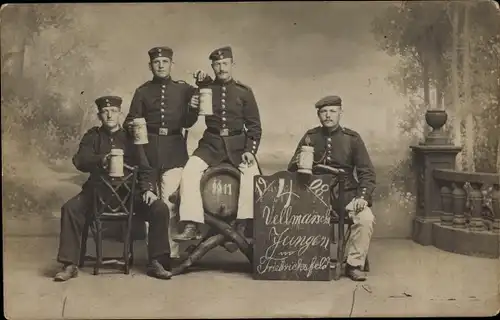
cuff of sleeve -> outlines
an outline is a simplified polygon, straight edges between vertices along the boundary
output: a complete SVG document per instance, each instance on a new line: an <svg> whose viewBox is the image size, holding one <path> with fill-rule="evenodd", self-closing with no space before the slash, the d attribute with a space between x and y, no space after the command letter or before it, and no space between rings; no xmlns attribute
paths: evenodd
<svg viewBox="0 0 500 320"><path fill-rule="evenodd" d="M99 154L101 155L96 155L94 161L95 161L95 165L100 169L104 169L104 159L106 155L107 154Z"/></svg>
<svg viewBox="0 0 500 320"><path fill-rule="evenodd" d="M189 105L189 109L188 111L193 114L198 115L200 110L199 108L191 107L193 106Z"/></svg>
<svg viewBox="0 0 500 320"><path fill-rule="evenodd" d="M249 139L247 142L247 145L245 149L246 152L249 152L255 155L256 155L258 149L258 145L257 141Z"/></svg>
<svg viewBox="0 0 500 320"><path fill-rule="evenodd" d="M361 188L359 188L357 193L357 197L361 199L367 200L368 198L367 188L363 187Z"/></svg>
<svg viewBox="0 0 500 320"><path fill-rule="evenodd" d="M154 187L154 183L148 179L147 180L143 180L139 182L139 188L141 192L151 191L155 192L156 190Z"/></svg>
<svg viewBox="0 0 500 320"><path fill-rule="evenodd" d="M150 191L154 193L155 191L155 189L152 183L150 181L146 186L145 191Z"/></svg>

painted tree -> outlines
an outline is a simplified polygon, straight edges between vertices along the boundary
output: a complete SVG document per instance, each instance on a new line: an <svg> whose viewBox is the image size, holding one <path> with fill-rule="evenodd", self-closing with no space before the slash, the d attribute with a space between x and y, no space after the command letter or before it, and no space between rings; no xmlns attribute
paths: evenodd
<svg viewBox="0 0 500 320"><path fill-rule="evenodd" d="M497 117L489 110L497 111L499 106L496 98L498 89L498 65L497 36L500 32L498 25L499 18L498 13L490 2L432 2L408 1L388 9L384 15L374 20L373 27L374 36L378 41L381 49L391 55L400 57L398 69L388 78L404 94L413 99L420 99L423 104L415 103L409 104L413 108L446 107L451 115L451 120L446 128L454 132L454 142L465 147L462 156L464 161L458 161L459 167L473 172L476 165L488 159L486 167L481 165L481 170L492 167L492 163L498 162L498 140L492 137L497 137ZM409 116L417 116L419 112L407 112L404 121L415 123ZM481 134L477 134L478 129L489 133L485 142L480 143ZM430 92L435 92L435 103L431 106Z"/></svg>
<svg viewBox="0 0 500 320"><path fill-rule="evenodd" d="M2 103L6 106L2 115L2 132L23 141L19 144L27 150L37 149L52 158L70 156L81 137L95 119L92 115L96 112L92 107L95 96L101 94L109 77L103 76L93 62L100 56L100 49L94 36L88 28L82 28L82 10L77 13L74 5L23 5L21 6L9 6L2 11L2 41ZM40 137L45 137L43 145L39 143ZM26 126L32 130L26 132Z"/></svg>

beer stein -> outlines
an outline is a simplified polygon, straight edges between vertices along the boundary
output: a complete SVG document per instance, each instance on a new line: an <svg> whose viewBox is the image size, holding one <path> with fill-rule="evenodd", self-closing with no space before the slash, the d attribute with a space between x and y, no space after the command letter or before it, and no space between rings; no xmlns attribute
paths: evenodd
<svg viewBox="0 0 500 320"><path fill-rule="evenodd" d="M134 144L139 145L147 144L148 142L148 138L147 127L145 118L137 118L133 120L132 124L133 128Z"/></svg>
<svg viewBox="0 0 500 320"><path fill-rule="evenodd" d="M212 90L209 88L201 88L199 91L200 108L199 115L201 115L208 116L213 114L212 97Z"/></svg>
<svg viewBox="0 0 500 320"><path fill-rule="evenodd" d="M314 156L314 147L310 146L302 146L299 154L298 165L298 172L301 173L308 174L312 175L312 171Z"/></svg>
<svg viewBox="0 0 500 320"><path fill-rule="evenodd" d="M109 163L109 176L112 177L123 177L124 175L124 158L123 160L124 151L121 149L111 149Z"/></svg>

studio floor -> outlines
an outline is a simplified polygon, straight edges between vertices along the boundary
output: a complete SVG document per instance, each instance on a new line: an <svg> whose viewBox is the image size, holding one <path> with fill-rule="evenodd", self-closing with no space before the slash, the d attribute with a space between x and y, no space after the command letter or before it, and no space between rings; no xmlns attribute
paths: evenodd
<svg viewBox="0 0 500 320"><path fill-rule="evenodd" d="M136 242L136 263L129 276L112 269L105 269L101 275L93 276L91 264L82 269L78 277L64 283L53 282L52 278L59 266L55 260L58 242L57 237L5 236L4 241L4 312L7 319L120 318L244 318L267 317L432 316L484 316L496 314L500 308L500 260L470 257L441 251L433 247L424 247L409 240L397 239L374 239L370 248L370 271L366 282L356 283L347 278L328 282L261 281L251 279L251 268L241 253L229 253L221 248L216 248L204 257L197 268L190 273L177 276L167 281L150 278L143 273L146 256L144 241ZM118 250L117 244L109 243L104 250Z"/></svg>

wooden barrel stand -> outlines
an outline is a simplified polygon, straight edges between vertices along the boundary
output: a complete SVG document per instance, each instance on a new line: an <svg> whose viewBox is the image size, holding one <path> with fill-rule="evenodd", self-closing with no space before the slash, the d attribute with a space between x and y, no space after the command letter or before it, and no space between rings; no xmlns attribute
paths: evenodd
<svg viewBox="0 0 500 320"><path fill-rule="evenodd" d="M229 241L233 242L237 247L248 259L251 264L253 253L252 245L238 229L236 222L239 195L240 177L240 173L237 168L227 163L223 163L215 167L211 167L205 171L200 182L200 188L204 211L205 222L210 228L207 233L197 245L188 247L188 257L177 267L173 271L174 276L184 273L195 263L201 259L204 255L217 246L222 246ZM230 252L235 250L228 249Z"/></svg>

